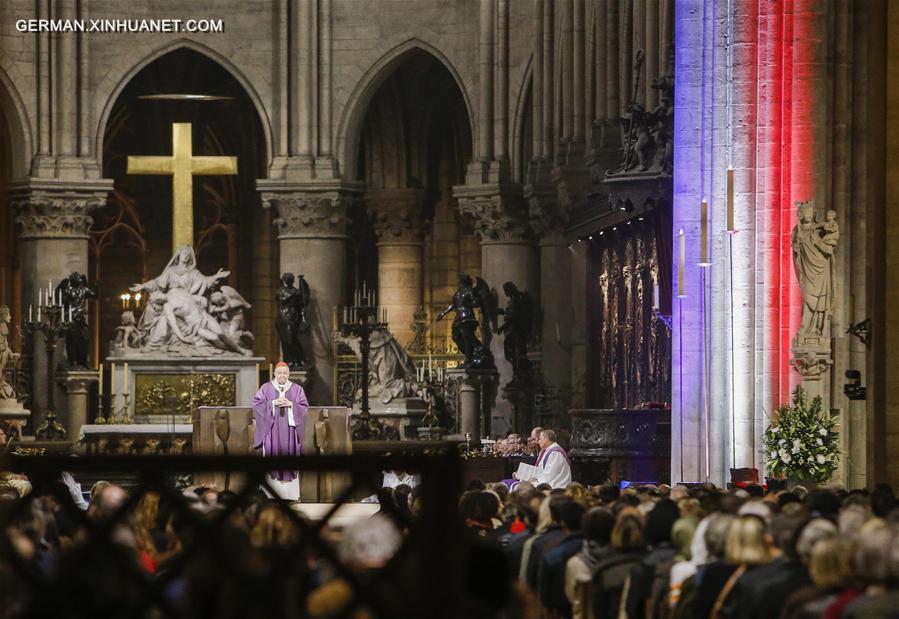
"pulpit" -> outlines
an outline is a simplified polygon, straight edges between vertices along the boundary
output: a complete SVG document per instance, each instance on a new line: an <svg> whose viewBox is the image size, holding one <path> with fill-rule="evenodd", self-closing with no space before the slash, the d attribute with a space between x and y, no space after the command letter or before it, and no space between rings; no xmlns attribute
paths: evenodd
<svg viewBox="0 0 899 619"><path fill-rule="evenodd" d="M193 413L193 453L220 456L254 454L255 426L252 409L248 407L214 407L200 406ZM352 450L348 428L349 409L342 407L310 407L303 439L303 453L307 455L326 455L349 454ZM335 500L350 480L346 475L328 472L318 473L300 472L301 500L305 502L330 502ZM194 484L239 491L245 481L238 474L229 475L219 472L197 473L194 477Z"/></svg>

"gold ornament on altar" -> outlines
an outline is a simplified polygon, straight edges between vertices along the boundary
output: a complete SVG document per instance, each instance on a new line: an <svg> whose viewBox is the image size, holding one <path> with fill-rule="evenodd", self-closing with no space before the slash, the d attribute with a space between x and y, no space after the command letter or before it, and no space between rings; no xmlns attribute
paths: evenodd
<svg viewBox="0 0 899 619"><path fill-rule="evenodd" d="M176 375L170 374L138 374L136 378L137 397L135 407L135 415L190 415L199 406L234 406L236 402L236 375L228 373Z"/></svg>

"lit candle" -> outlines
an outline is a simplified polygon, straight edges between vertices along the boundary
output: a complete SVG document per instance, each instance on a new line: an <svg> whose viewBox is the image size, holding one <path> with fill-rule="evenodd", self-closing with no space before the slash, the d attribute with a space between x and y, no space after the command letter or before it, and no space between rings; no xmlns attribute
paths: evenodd
<svg viewBox="0 0 899 619"><path fill-rule="evenodd" d="M129 392L129 379L128 364L129 363L125 362L123 372L123 394L127 395Z"/></svg>
<svg viewBox="0 0 899 619"><path fill-rule="evenodd" d="M677 297L685 297L684 288L684 277L685 255L685 241L683 228L678 231L678 264Z"/></svg>
<svg viewBox="0 0 899 619"><path fill-rule="evenodd" d="M657 283L654 283L653 288L653 309L659 309L659 287Z"/></svg>
<svg viewBox="0 0 899 619"><path fill-rule="evenodd" d="M43 293L41 289L39 289L38 308L40 312L40 308L42 304L43 306L43 300L42 293Z"/></svg>
<svg viewBox="0 0 899 619"><path fill-rule="evenodd" d="M103 363L100 361L98 369L98 397L102 398L104 391L104 386Z"/></svg>
<svg viewBox="0 0 899 619"><path fill-rule="evenodd" d="M28 318L29 323L32 322L33 322L33 305L30 304L29 307L29 320Z"/></svg>
<svg viewBox="0 0 899 619"><path fill-rule="evenodd" d="M732 234L732 233L736 232L734 221L734 170L730 166L727 170L726 179L727 221L727 232Z"/></svg>
<svg viewBox="0 0 899 619"><path fill-rule="evenodd" d="M699 265L705 267L710 265L709 259L708 236L708 204L707 200L701 200L701 243L700 260Z"/></svg>

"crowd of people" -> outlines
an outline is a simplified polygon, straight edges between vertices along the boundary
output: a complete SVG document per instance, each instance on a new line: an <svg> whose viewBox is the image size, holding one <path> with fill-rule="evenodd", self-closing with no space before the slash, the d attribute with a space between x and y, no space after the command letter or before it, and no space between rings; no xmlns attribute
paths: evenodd
<svg viewBox="0 0 899 619"><path fill-rule="evenodd" d="M722 618L849 619L899 617L899 505L891 488L882 484L873 490L846 491L835 487L769 492L757 484L729 491L711 485L619 487L611 483L589 488L575 482L563 490L521 482L510 492L506 484L473 482L460 501L460 513L468 530L505 559L505 574L520 592L531 597L540 610L534 617L591 619Z"/></svg>
<svg viewBox="0 0 899 619"><path fill-rule="evenodd" d="M610 483L590 487L574 482L564 484L473 480L458 499L459 537L463 544L438 550L460 558L464 616L536 619L847 618L899 617L899 502L889 486L849 491L833 486L769 491L758 485L727 489L709 485L646 485L622 488ZM379 512L341 528L323 527L320 538L333 552L310 543L301 551L298 540L310 541L286 504L256 494L248 498L211 488L163 489L135 492L109 482L96 482L83 501L71 475L64 474L48 485L19 475L0 476L0 521L6 524L0 539L0 617L63 615L59 608L76 608L79 616L126 617L147 616L147 604L169 608L175 616L342 616L356 597L359 582L333 563L335 558L354 574L374 576L384 570L423 520L422 488L414 474L394 471L378 494ZM390 573L398 608L421 598L415 584L424 573L419 555ZM532 456L557 448L545 429L532 434ZM32 585L56 574L51 595ZM353 610L352 617L376 616L368 610Z"/></svg>
<svg viewBox="0 0 899 619"><path fill-rule="evenodd" d="M304 532L288 514L286 504L258 495L237 504L237 494L206 488L191 488L179 493L148 491L133 495L119 485L101 481L94 484L83 512L78 515L67 485L61 481L20 498L8 493L0 496L0 518L7 524L0 551L0 617L38 616L131 617L157 616L216 617L294 616L302 607L310 617L327 617L348 604L352 593L333 563L312 547L310 552L299 552L296 544ZM339 530L327 529L322 534L343 566L362 574L384 567L401 545L403 532L389 516L380 513ZM51 592L31 585L42 580L53 583ZM223 522L213 524L226 508L231 510Z"/></svg>

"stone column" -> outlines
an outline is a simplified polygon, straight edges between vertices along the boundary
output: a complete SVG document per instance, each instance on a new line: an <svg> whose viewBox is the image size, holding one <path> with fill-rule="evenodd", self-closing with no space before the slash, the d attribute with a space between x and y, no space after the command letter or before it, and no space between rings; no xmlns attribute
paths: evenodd
<svg viewBox="0 0 899 619"><path fill-rule="evenodd" d="M476 231L481 239L482 249L482 277L492 289L496 290L499 306L504 307L507 301L501 286L508 281L513 282L519 289L530 293L538 301L538 268L537 257L527 218L527 209L522 196L511 188L493 185L474 187L465 186L455 187L454 194L458 199L462 214L473 218ZM512 368L503 355L503 335L494 335L490 344L499 374L499 387L492 420L493 433L502 433L514 426L512 403L501 397L503 389L512 379Z"/></svg>
<svg viewBox="0 0 899 619"><path fill-rule="evenodd" d="M308 316L311 332L304 340L304 353L309 361L314 364L314 373L307 393L311 404L320 406L333 403L334 383L334 364L332 347L333 319L334 308L344 302L347 268L346 236L347 209L355 194L336 187L318 189L306 186L280 186L260 181L256 184L261 192L263 207L275 209L277 215L273 222L279 233L279 271L304 275L310 287L312 296Z"/></svg>
<svg viewBox="0 0 899 619"><path fill-rule="evenodd" d="M541 188L529 187L525 189L525 198L528 202L532 228L539 241L541 314L542 374L549 385L562 388L566 393L571 384L571 331L573 320L571 276L572 272L571 253L564 235L564 229L568 221L567 212L559 207L555 188L550 186Z"/></svg>
<svg viewBox="0 0 899 619"><path fill-rule="evenodd" d="M58 379L61 386L66 390L65 415L61 415L63 424L66 430L67 439L74 442L78 440L82 426L88 422L88 395L91 384L97 382L98 376L96 371L69 371L60 375Z"/></svg>
<svg viewBox="0 0 899 619"><path fill-rule="evenodd" d="M423 193L420 189L385 189L366 191L364 200L373 222L378 243L378 304L387 308L390 330L401 345L406 346L414 336L411 326L414 320L413 315L423 303L423 231L420 217Z"/></svg>
<svg viewBox="0 0 899 619"><path fill-rule="evenodd" d="M487 162L493 159L493 110L494 32L495 0L485 0L479 3L479 30L478 53L479 76L478 91L478 159L482 162Z"/></svg>
<svg viewBox="0 0 899 619"><path fill-rule="evenodd" d="M27 312L27 305L37 305L38 289L45 289L51 279L54 287L65 277L74 271L88 274L88 242L92 219L89 214L95 209L105 204L107 194L112 188L112 181L100 180L78 183L68 183L32 179L10 187L11 205L15 210L19 237L19 257L21 266L23 311ZM43 339L32 345L33 356L32 405L35 427L40 425L46 412L47 396L47 370Z"/></svg>

